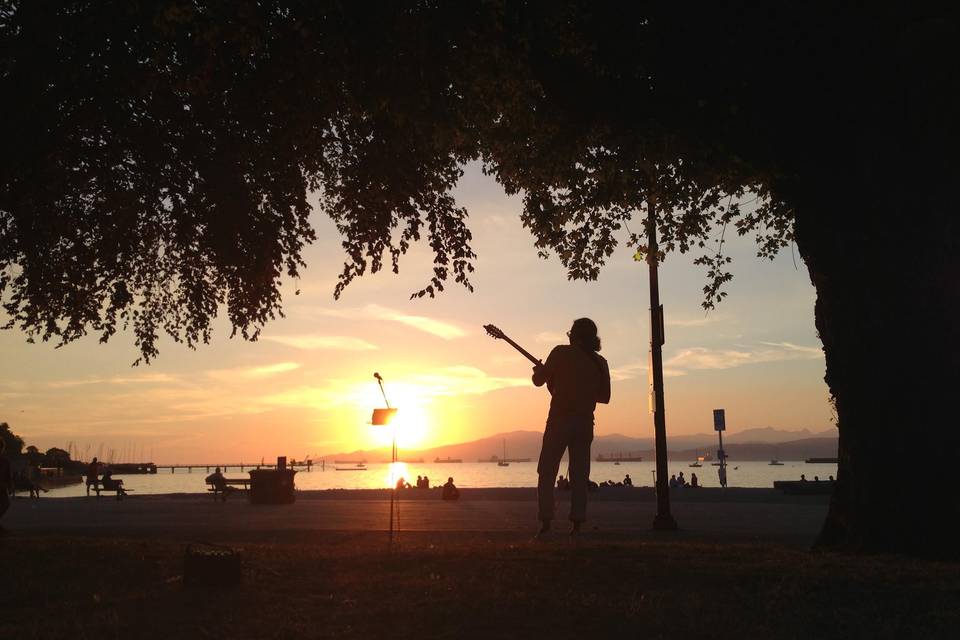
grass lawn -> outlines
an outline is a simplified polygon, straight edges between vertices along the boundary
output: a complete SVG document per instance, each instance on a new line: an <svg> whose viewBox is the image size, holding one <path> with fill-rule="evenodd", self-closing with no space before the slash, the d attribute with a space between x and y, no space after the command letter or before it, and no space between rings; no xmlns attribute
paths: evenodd
<svg viewBox="0 0 960 640"><path fill-rule="evenodd" d="M241 585L226 590L183 586L184 541L166 539L33 536L11 533L0 538L0 639L55 638L83 639L142 638L302 638L325 637L409 638L585 637L614 638L932 638L960 636L960 566L901 558L834 555L782 547L605 539L570 545L562 535L548 543L532 543L510 534L407 534L391 551L382 533L300 533L281 540L251 537L231 544L243 552L245 576Z"/></svg>

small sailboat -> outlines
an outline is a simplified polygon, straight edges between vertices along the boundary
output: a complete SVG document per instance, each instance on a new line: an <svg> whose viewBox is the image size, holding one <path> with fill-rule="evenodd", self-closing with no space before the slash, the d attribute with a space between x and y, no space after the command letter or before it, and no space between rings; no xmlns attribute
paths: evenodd
<svg viewBox="0 0 960 640"><path fill-rule="evenodd" d="M499 467L504 467L509 466L509 462L507 461L506 454L506 441L504 438L503 443L503 457L497 463Z"/></svg>
<svg viewBox="0 0 960 640"><path fill-rule="evenodd" d="M775 449L775 454L773 459L769 462L769 466L783 466L783 463L778 460L777 452Z"/></svg>
<svg viewBox="0 0 960 640"><path fill-rule="evenodd" d="M697 451L697 455L695 461L688 466L694 468L699 468L703 466L702 463L704 460L704 456L699 455L699 451Z"/></svg>

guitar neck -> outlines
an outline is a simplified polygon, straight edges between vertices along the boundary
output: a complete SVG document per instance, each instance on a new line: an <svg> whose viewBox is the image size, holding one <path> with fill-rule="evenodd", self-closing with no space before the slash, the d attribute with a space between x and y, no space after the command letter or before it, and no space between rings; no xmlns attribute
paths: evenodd
<svg viewBox="0 0 960 640"><path fill-rule="evenodd" d="M532 363L536 365L542 365L543 363L528 352L510 338L504 334L503 339L512 346L519 352L523 355Z"/></svg>

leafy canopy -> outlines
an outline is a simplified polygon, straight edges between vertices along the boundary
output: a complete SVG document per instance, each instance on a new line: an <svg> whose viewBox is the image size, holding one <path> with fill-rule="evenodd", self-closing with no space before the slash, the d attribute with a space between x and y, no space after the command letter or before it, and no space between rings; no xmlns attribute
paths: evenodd
<svg viewBox="0 0 960 640"><path fill-rule="evenodd" d="M300 275L303 247L315 239L307 196L318 193L321 210L335 221L347 257L334 296L356 277L397 264L413 242L427 241L435 256L433 274L416 296L435 295L451 280L469 288L474 257L466 211L450 196L465 162L479 160L509 193L524 194L522 218L541 253L555 251L573 279L594 279L620 242L627 241L644 257L643 235L626 230L631 217L655 200L662 252L698 250L708 274L704 305L709 308L723 297L722 285L730 278L721 242L726 228L757 235L760 256L770 256L792 239L792 212L775 190L786 170L767 160L750 131L752 111L720 54L706 61L693 55L726 33L707 14L692 26L682 13L640 3L437 2L353 3L282 0L104 2L6 2L0 9L2 134L7 143L0 188L0 298L11 326L37 338L65 343L93 331L105 342L120 328L131 328L144 360L156 357L160 333L192 346L210 340L212 320L224 308L236 334L254 340L265 322L282 314L280 283ZM691 38L690 51L674 51L670 36Z"/></svg>

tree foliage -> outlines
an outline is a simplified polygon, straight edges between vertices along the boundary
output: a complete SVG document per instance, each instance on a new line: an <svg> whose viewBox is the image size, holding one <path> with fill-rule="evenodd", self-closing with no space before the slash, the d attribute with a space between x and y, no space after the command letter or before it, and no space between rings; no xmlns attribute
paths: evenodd
<svg viewBox="0 0 960 640"><path fill-rule="evenodd" d="M630 235L624 227L651 196L658 200L663 251L701 251L698 262L708 268L705 307L719 301L728 273L721 240L725 228L757 235L761 255L770 256L791 239L791 211L770 185L777 169L748 162L731 147L724 99L728 86L695 94L678 90L676 60L667 61L663 40L675 16L657 16L653 6L531 2L363 3L272 1L226 3L170 0L152 3L7 2L0 14L3 49L3 136L15 153L5 154L0 195L0 296L9 321L32 337L66 343L92 331L105 342L121 327L131 328L144 359L154 358L161 333L192 346L210 340L212 320L224 309L236 333L254 340L264 323L282 313L281 280L301 274L303 246L314 240L308 197L317 193L321 210L335 222L347 257L335 296L357 276L397 265L412 243L424 240L434 253L433 275L416 296L433 295L452 280L470 289L473 253L466 212L450 195L465 162L479 159L510 193L524 193L523 219L541 252L555 251L573 279L594 279L619 242L628 241L643 255L642 234Z"/></svg>
<svg viewBox="0 0 960 640"><path fill-rule="evenodd" d="M24 444L24 440L19 436L13 432L9 424L5 422L0 422L0 436L5 446L5 451L8 456L19 456L23 450Z"/></svg>
<svg viewBox="0 0 960 640"><path fill-rule="evenodd" d="M448 142L463 126L442 131L443 91L393 95L391 86L429 71L429 28L407 14L404 41L379 29L377 11L336 12L336 4L238 2L84 3L11 3L0 13L3 48L3 94L3 134L14 154L5 154L0 199L0 294L10 322L33 337L69 342L92 330L107 341L119 327L131 327L144 359L155 357L160 332L191 345L210 340L211 322L224 307L236 333L254 339L263 323L281 313L280 281L300 273L302 247L316 238L309 222L308 194L318 192L324 209L343 234L347 259L336 294L357 275L382 268L385 253L393 268L410 243L425 236L436 256L435 275L420 294L433 294L450 277L469 286L470 235L464 223L465 213L447 194L459 176L459 156ZM411 52L391 51L396 64L380 69L369 45L379 42L381 54L395 41ZM384 25L409 12L382 7Z"/></svg>

